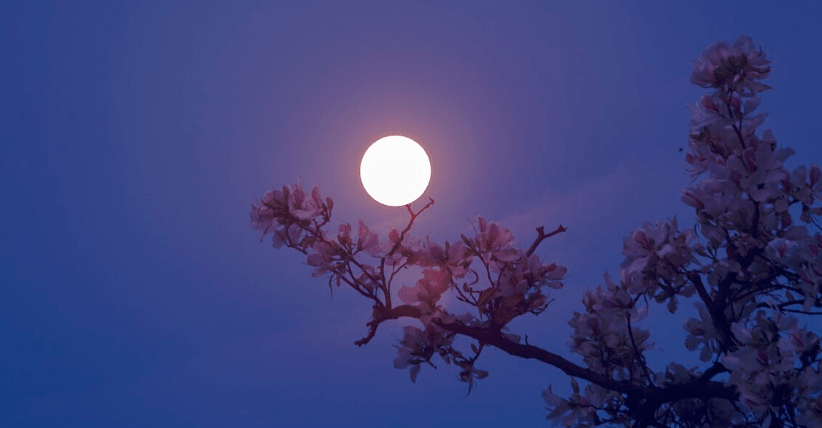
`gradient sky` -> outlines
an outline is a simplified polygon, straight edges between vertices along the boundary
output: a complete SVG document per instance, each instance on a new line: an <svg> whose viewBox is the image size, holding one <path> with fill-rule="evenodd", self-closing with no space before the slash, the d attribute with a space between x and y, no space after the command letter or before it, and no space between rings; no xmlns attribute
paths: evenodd
<svg viewBox="0 0 822 428"><path fill-rule="evenodd" d="M705 91L687 83L693 60L712 42L748 34L767 51L774 69L761 107L778 140L799 152L789 165L822 161L820 101L822 97L822 8L818 2L633 2L331 2L47 2L5 0L0 5L0 228L2 240L0 263L0 425L6 427L363 427L548 426L540 392L553 382L555 390L568 391L568 379L554 368L488 351L477 365L492 372L468 398L453 368L423 369L415 385L392 365L401 322L385 329L364 349L352 344L366 333L369 304L342 289L333 295L297 254L259 243L247 220L250 203L269 188L301 180L335 198L337 218L354 223L361 218L385 231L403 215L369 199L358 180L359 159L369 144L384 135L400 134L415 138L428 152L434 172L426 195L438 201L419 221L415 233L449 241L471 231L468 221L479 214L510 227L527 247L537 226L567 225L568 232L544 243L539 254L570 269L565 288L552 294L557 300L542 316L514 324L534 344L565 354L569 319L584 289L602 283L602 272L618 272L622 236L643 222L678 215L684 228L693 224L693 214L678 200L687 180L679 147L686 147L688 108ZM661 306L652 313L655 369L682 354L682 316L670 317Z"/></svg>

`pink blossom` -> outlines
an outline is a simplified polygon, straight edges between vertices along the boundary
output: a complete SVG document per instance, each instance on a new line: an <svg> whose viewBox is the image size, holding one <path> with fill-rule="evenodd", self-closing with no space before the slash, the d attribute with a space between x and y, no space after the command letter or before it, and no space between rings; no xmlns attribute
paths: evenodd
<svg viewBox="0 0 822 428"><path fill-rule="evenodd" d="M322 206L322 202L319 197L319 192L317 187L312 188L311 196L307 195L298 182L292 188L289 194L288 204L290 213L300 220L308 220L314 218L321 212Z"/></svg>
<svg viewBox="0 0 822 428"><path fill-rule="evenodd" d="M362 220L359 221L357 249L359 250L363 250L372 255L377 255L380 251L380 245L377 233L372 233Z"/></svg>
<svg viewBox="0 0 822 428"><path fill-rule="evenodd" d="M489 223L482 217L477 216L476 236L475 241L478 253L487 261L491 261L492 255L495 260L506 262L515 260L518 256L514 250L509 246L513 243L514 237L510 230L503 228L495 222Z"/></svg>
<svg viewBox="0 0 822 428"><path fill-rule="evenodd" d="M456 278L463 278L466 274L466 270L471 264L473 257L469 254L462 241L458 241L454 243L450 243L446 241L444 247L426 238L422 245L424 250L418 253L419 258L423 265L430 266L439 266L450 271L452 276Z"/></svg>
<svg viewBox="0 0 822 428"><path fill-rule="evenodd" d="M691 82L700 86L718 88L726 85L740 92L746 91L755 94L769 88L769 87L757 81L766 77L770 71L770 63L761 49L756 49L750 37L740 36L731 47L724 41L716 43L704 51L702 55L695 62L694 70L691 75Z"/></svg>
<svg viewBox="0 0 822 428"><path fill-rule="evenodd" d="M580 393L579 385L575 379L571 378L573 393L568 399L564 399L554 394L551 385L542 393L546 406L550 411L547 417L554 426L559 425L566 427L591 427L600 426L597 420L597 409L607 406L619 406L622 397L608 393L603 389L594 385L590 385L585 388L584 395Z"/></svg>
<svg viewBox="0 0 822 428"><path fill-rule="evenodd" d="M811 357L811 354L816 354L820 349L820 340L819 336L805 328L795 329L779 339L779 346L796 354L801 359L806 359Z"/></svg>
<svg viewBox="0 0 822 428"><path fill-rule="evenodd" d="M730 126L736 121L729 113L722 99L720 99L718 94L711 95L704 95L699 102L691 107L692 115L689 124L692 133L700 133L705 127L714 126Z"/></svg>
<svg viewBox="0 0 822 428"><path fill-rule="evenodd" d="M291 223L274 231L273 240L273 244L274 248L280 248L284 244L292 244L296 245L300 243L303 231L298 225Z"/></svg>
<svg viewBox="0 0 822 428"><path fill-rule="evenodd" d="M721 348L719 342L719 335L708 312L703 302L695 302L694 305L698 311L699 319L692 318L685 322L684 328L688 334L685 340L685 345L688 350L695 350L701 348L700 356L700 360L704 362L710 361L714 354L718 354Z"/></svg>
<svg viewBox="0 0 822 428"><path fill-rule="evenodd" d="M264 206L258 206L252 205L252 208L250 216L252 225L252 228L260 230L260 241L262 241L264 237L271 229L274 224L274 219L273 210Z"/></svg>
<svg viewBox="0 0 822 428"><path fill-rule="evenodd" d="M719 85L720 81L716 75L717 70L726 63L731 51L726 41L722 41L716 43L704 50L702 56L695 60L695 65L691 75L691 83L704 87L714 87Z"/></svg>
<svg viewBox="0 0 822 428"><path fill-rule="evenodd" d="M313 248L314 253L307 255L307 264L317 268L311 275L315 277L320 276L331 270L331 264L333 260L334 253L333 248L330 244L320 241L314 243Z"/></svg>
<svg viewBox="0 0 822 428"><path fill-rule="evenodd" d="M398 347L398 355L394 361L394 368L401 369L411 366L410 373L410 380L415 383L417 377L420 371L420 363L426 360L426 354L424 351L426 344L425 337L421 329L411 326L405 326L403 329L403 337Z"/></svg>
<svg viewBox="0 0 822 428"><path fill-rule="evenodd" d="M410 366L410 379L414 383L420 371L420 364L424 362L430 364L430 360L435 353L442 353L447 352L446 348L450 346L453 341L454 334L448 334L440 328L428 323L424 330L411 326L405 326L403 329L403 337L400 342L400 346L395 346L398 350L398 355L394 361L394 367L398 369L403 369Z"/></svg>
<svg viewBox="0 0 822 428"><path fill-rule="evenodd" d="M344 223L339 226L337 238L340 245L347 248L352 245L351 234L351 227L348 223Z"/></svg>
<svg viewBox="0 0 822 428"><path fill-rule="evenodd" d="M676 216L670 222L664 223L658 222L654 223L646 222L637 230L623 240L623 253L626 257L620 267L626 271L621 275L628 280L629 290L633 293L647 292L660 301L668 298L671 302L675 302L673 293L669 292L663 297L657 293L659 284L664 283L670 286L676 287L676 291L688 295L692 290L690 286L686 286L683 274L683 268L692 262L694 258L693 253L701 248L695 241L695 236L691 230L679 231Z"/></svg>
<svg viewBox="0 0 822 428"><path fill-rule="evenodd" d="M261 200L257 203L252 204L251 208L250 217L253 229L261 231L260 240L261 242L265 235L272 231L272 227L279 223L275 218L275 212L274 207L278 204L283 205L283 193L278 190L271 190L266 192Z"/></svg>
<svg viewBox="0 0 822 428"><path fill-rule="evenodd" d="M397 229L396 228L392 228L389 233L389 240L394 244L396 244L400 242L400 235Z"/></svg>
<svg viewBox="0 0 822 428"><path fill-rule="evenodd" d="M436 307L439 300L444 292L447 291L451 283L450 275L447 271L433 268L428 268L423 270L423 278L417 281L413 288L405 286L401 287L398 293L399 298L405 303L418 306L426 313L432 312Z"/></svg>
<svg viewBox="0 0 822 428"><path fill-rule="evenodd" d="M606 273L606 288L598 286L594 291L584 291L583 304L587 313L575 312L569 322L573 332L567 344L573 352L580 354L588 367L595 370L613 374L622 380L628 378L632 372L638 369L634 346L641 352L652 347L649 332L635 325L647 315L647 308L637 308L634 301L623 286L616 283ZM632 331L628 331L629 319Z"/></svg>

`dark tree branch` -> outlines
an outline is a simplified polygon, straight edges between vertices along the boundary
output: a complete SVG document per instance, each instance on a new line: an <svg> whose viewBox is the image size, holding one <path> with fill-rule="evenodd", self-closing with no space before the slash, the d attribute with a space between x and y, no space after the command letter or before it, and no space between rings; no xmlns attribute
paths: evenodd
<svg viewBox="0 0 822 428"><path fill-rule="evenodd" d="M528 359L535 359L557 368L570 376L586 380L601 387L646 400L652 405L658 408L661 404L688 398L719 398L736 400L737 394L733 387L729 387L719 382L712 381L708 378L700 378L692 382L664 387L639 385L617 380L605 375L577 365L558 355L533 345L516 343L506 338L499 330L468 326L458 322L447 323L436 319L432 321L440 328L478 340L482 344L493 346L513 356ZM423 315L417 306L403 305L394 308L380 315L380 322L391 319L406 317L418 319Z"/></svg>
<svg viewBox="0 0 822 428"><path fill-rule="evenodd" d="M720 336L722 346L726 349L736 349L736 343L728 321L725 316L723 311L709 295L704 285L700 276L697 272L688 272L687 276L696 289L699 296L705 304L712 319L713 323L717 329Z"/></svg>
<svg viewBox="0 0 822 428"><path fill-rule="evenodd" d="M532 255L537 248L541 242L550 237L566 231L568 227L565 227L560 224L554 231L548 233L544 233L544 227L542 226L536 228L538 235L525 254L528 256Z"/></svg>
<svg viewBox="0 0 822 428"><path fill-rule="evenodd" d="M712 366L705 371L699 378L699 381L706 382L713 378L715 376L720 373L727 372L727 368L722 364L716 361Z"/></svg>

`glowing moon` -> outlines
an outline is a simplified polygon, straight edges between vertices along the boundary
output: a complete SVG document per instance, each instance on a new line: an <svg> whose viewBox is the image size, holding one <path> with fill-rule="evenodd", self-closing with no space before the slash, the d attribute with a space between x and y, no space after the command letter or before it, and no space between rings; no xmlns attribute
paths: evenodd
<svg viewBox="0 0 822 428"><path fill-rule="evenodd" d="M380 139L371 145L364 154L361 164L360 173L363 185L368 194L379 203L389 206L401 206L409 204L419 198L428 186L431 174L431 168L429 159L423 148L413 140L402 136L389 136Z"/></svg>

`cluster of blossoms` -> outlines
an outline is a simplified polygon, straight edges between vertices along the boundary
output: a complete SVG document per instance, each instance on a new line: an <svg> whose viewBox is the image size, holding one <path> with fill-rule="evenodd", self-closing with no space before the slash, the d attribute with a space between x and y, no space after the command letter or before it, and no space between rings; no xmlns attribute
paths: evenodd
<svg viewBox="0 0 822 428"><path fill-rule="evenodd" d="M647 223L624 239L619 285L606 275L606 286L584 294L584 313L575 313L570 322L573 332L568 344L588 368L608 376L648 387L684 388L689 384L702 384L707 390L714 377L725 373L724 384L737 394L739 402L718 396L684 397L657 405L655 421L670 426L770 426L772 420L778 426L822 426L819 363L819 339L815 332L797 328L797 316L821 307L820 290L822 283L822 235L808 233L808 227L822 211L816 204L822 195L822 170L816 165L799 167L790 172L783 164L795 152L779 147L771 130L756 134L767 115L754 113L762 101L758 95L771 87L760 81L770 73L770 63L749 37L740 37L733 45L723 42L710 46L696 62L691 83L713 90L694 105L686 164L693 178L703 177L683 192L682 201L696 210L697 228L679 232L676 218L666 223ZM641 354L647 347L647 332L631 326L648 307L636 308L637 304L652 298L659 303L667 301L668 311L675 312L679 300L699 295L694 304L698 316L684 323L686 348L699 351L700 361L715 364L703 371L674 363L661 373L650 373ZM614 418L619 405L628 405L629 393L611 400L612 405L576 394L564 401L548 390L545 395L552 421L567 426L604 424L605 417ZM632 331L635 344L627 339Z"/></svg>
<svg viewBox="0 0 822 428"><path fill-rule="evenodd" d="M403 336L398 347L398 355L394 362L395 368L400 369L410 368L410 375L412 382L415 382L420 370L422 363L427 363L432 365L431 360L435 353L443 357L448 357L455 335L433 325L434 324L430 324L423 330L413 326L405 326L403 329Z"/></svg>
<svg viewBox="0 0 822 428"><path fill-rule="evenodd" d="M481 315L487 315L494 326L505 326L516 317L529 312L536 314L540 313L548 306L548 298L543 291L543 287L558 289L562 287L561 280L567 271L565 267L544 263L536 254L531 254L513 245L513 233L495 223L488 223L479 216L476 228L476 237L471 239L462 237L468 248L469 254L475 254L487 269L486 274L493 285L479 293L476 303Z"/></svg>
<svg viewBox="0 0 822 428"><path fill-rule="evenodd" d="M333 202L329 197L324 203L317 187L313 188L310 194L306 194L299 183L294 186L267 191L259 202L252 204L250 216L252 227L261 232L260 241L270 232L273 236L273 244L275 248L279 248L286 243L290 245L301 245L304 229L301 225L304 225L321 215L326 222L330 219Z"/></svg>
<svg viewBox="0 0 822 428"><path fill-rule="evenodd" d="M784 316L777 310L773 316L768 317L764 311L758 311L748 328L743 322L734 324L733 331L741 346L737 350L722 357L722 362L731 373L729 381L737 387L740 395L740 401L760 419L767 419L773 416L781 416L795 407L801 410L801 419L808 421L819 421L814 414L822 403L822 399L819 395L822 390L822 376L815 365L820 348L819 337L805 328L798 328L796 317Z"/></svg>
<svg viewBox="0 0 822 428"><path fill-rule="evenodd" d="M572 352L580 354L588 367L600 373L604 373L619 380L629 380L636 373L641 373L644 362L642 353L653 346L649 339L651 333L635 325L647 316L647 307L639 307L626 288L615 282L606 273L605 280L605 289L599 286L593 291L584 291L583 296L584 313L575 312L568 324L574 329L572 335L567 344Z"/></svg>
<svg viewBox="0 0 822 428"><path fill-rule="evenodd" d="M647 222L623 240L623 253L625 257L621 267L620 275L627 292L634 296L644 294L655 299L659 303L666 301L670 312L675 313L677 306L676 296L690 297L694 292L694 287L688 282L683 269L695 260L693 254L702 252L702 246L696 241L696 237L692 230L679 231L676 216L670 221L665 223L657 222Z"/></svg>
<svg viewBox="0 0 822 428"><path fill-rule="evenodd" d="M757 134L767 115L756 112L762 92L771 88L760 81L770 74L770 62L748 37L740 37L733 45L723 42L710 46L696 62L690 82L711 90L693 108L686 164L695 181L683 192L682 201L695 210L696 228L680 230L676 217L666 222L647 222L623 239L623 259L617 280L605 274L604 285L583 293L583 308L568 321L572 331L567 347L581 358L582 366L528 343L509 331L509 324L520 315L543 313L550 301L546 289L560 289L567 268L543 261L534 251L544 239L566 230L561 226L547 235L542 227L528 251L516 246L512 232L478 216L473 235L442 244L409 235L415 218L434 202L415 212L408 206L411 218L404 230L391 229L383 241L360 220L355 234L351 224L340 224L335 235L326 231L334 201L322 198L317 187L307 194L299 184L266 193L251 209L251 222L263 237L271 233L274 247L286 246L303 253L315 276L328 276L329 286L345 284L374 303L367 336L356 344L367 344L382 322L409 316L421 325L404 327L394 366L408 371L415 382L423 364L434 366L433 357L460 369L458 378L470 387L489 373L474 367L484 348L491 346L523 358L533 358L554 366L571 376L572 395L562 399L549 387L543 394L552 423L564 426L707 427L822 427L822 386L820 337L799 323L799 316L822 314L822 234L807 231L822 212L822 170L817 164L788 170L784 164L794 151L780 147L770 129ZM640 325L654 302L675 313L684 299L692 299L696 315L684 324L685 344L708 367L690 367L674 362L655 372L644 358L651 346L650 331ZM395 287L402 270L416 266L421 274L416 282ZM469 349L459 350L455 342L460 335L470 338ZM456 316L456 306L466 306L470 311ZM455 296L446 307L445 293ZM576 378L587 382L582 392Z"/></svg>
<svg viewBox="0 0 822 428"><path fill-rule="evenodd" d="M740 402L766 427L771 419L788 420L795 424L820 425L822 420L814 409L819 407L819 369L816 353L819 339L815 333L797 327L796 315L821 306L819 288L822 283L821 235L808 233L807 226L822 209L813 205L822 197L822 172L818 165L802 166L790 171L783 165L794 150L779 147L773 133L767 129L760 137L755 133L764 120L765 114L753 114L761 101L758 94L770 87L758 81L768 75L770 66L763 52L754 48L750 38L740 37L732 47L719 43L706 50L692 74L692 83L715 90L696 105L691 123L690 153L685 157L693 174L709 173L701 182L685 191L683 201L695 209L699 228L706 240L705 263L699 273L707 277L709 299L698 306L700 319L688 320L686 344L691 350L702 346L701 358L704 362L717 357L729 373L728 384L734 386L740 394Z"/></svg>
<svg viewBox="0 0 822 428"><path fill-rule="evenodd" d="M329 197L323 201L316 186L307 194L299 183L292 186L267 192L251 209L252 227L261 231L261 239L270 233L275 249L284 245L306 254L306 264L314 267L313 276L328 276L330 285L347 285L374 302L369 336L357 343L367 343L381 322L401 316L417 317L423 328L409 326L404 329L395 366L400 369L409 368L411 379L415 381L423 363L435 366L430 359L435 356L460 368L459 379L472 386L475 381L487 377L487 372L473 367L485 344L471 343L469 352L460 351L452 345L456 334L443 328L443 324L495 329L507 340L519 343L519 336L509 333L506 325L515 318L526 313L540 314L548 305L549 299L543 288L559 289L566 268L542 261L540 257L515 246L513 233L497 224L478 216L474 237L462 236L460 241L441 245L426 238L413 237L408 233L415 218L430 205L415 213L408 207L412 219L404 230L391 229L385 241L360 221L355 234L350 224L340 224L335 237L325 229L330 220L333 202ZM476 312L453 316L440 302L443 295L451 290L458 300L474 308ZM395 297L392 286L400 271L414 266L421 268L421 277L412 285L401 285ZM391 302L397 297L404 305L397 306Z"/></svg>
<svg viewBox="0 0 822 428"><path fill-rule="evenodd" d="M469 358L462 352L452 346L457 334L439 327L431 321L433 317L422 317L424 330L413 326L404 326L403 331L403 337L397 347L398 355L394 361L394 367L398 369L409 368L410 380L414 383L424 362L433 368L437 368L431 360L435 354L446 364L453 364L460 368L459 379L468 384L470 389L476 381L483 379L488 376L488 372L474 367L474 363L481 353L481 348L472 343L470 348L474 356ZM468 313L460 316L453 316L443 313L437 313L436 319L467 324L471 322L471 317Z"/></svg>

